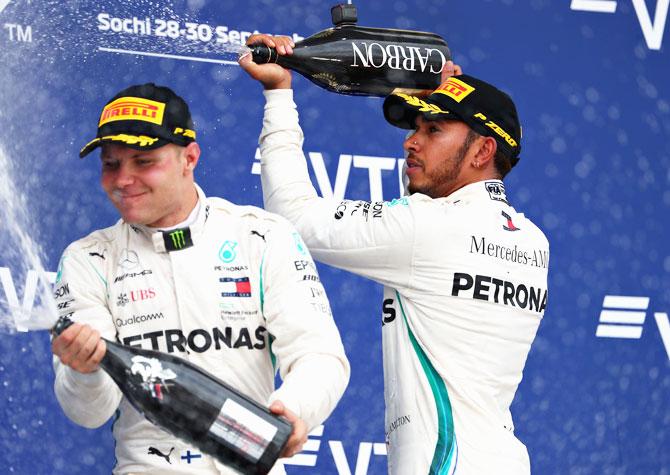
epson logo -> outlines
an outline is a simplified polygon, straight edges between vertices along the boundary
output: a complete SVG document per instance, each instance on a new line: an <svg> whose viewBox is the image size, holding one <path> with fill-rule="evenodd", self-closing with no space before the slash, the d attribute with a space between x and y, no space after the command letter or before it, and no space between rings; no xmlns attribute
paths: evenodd
<svg viewBox="0 0 670 475"><path fill-rule="evenodd" d="M294 264L296 271L308 270L309 269L316 270L316 268L315 264L309 261L305 260L296 260L298 261L294 261Z"/></svg>
<svg viewBox="0 0 670 475"><path fill-rule="evenodd" d="M60 286L55 289L53 294L55 299L57 299L69 294L70 293L69 288L69 284L65 284Z"/></svg>
<svg viewBox="0 0 670 475"><path fill-rule="evenodd" d="M444 54L439 50L435 48L431 48L407 47L399 45L390 44L384 45L374 42L369 44L366 42L357 43L352 41L353 63L351 66L369 68L381 68L386 67L397 70L416 71L425 72L428 70L430 73L439 74L442 70L447 60Z"/></svg>

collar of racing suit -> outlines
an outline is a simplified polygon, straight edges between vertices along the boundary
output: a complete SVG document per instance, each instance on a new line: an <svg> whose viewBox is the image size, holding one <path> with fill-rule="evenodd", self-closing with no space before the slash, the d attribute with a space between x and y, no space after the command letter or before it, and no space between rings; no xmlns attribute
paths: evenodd
<svg viewBox="0 0 670 475"><path fill-rule="evenodd" d="M456 203L462 201L466 202L483 199L488 199L502 202L509 204L506 197L504 184L501 180L492 179L476 182L466 185L444 198L447 203Z"/></svg>
<svg viewBox="0 0 670 475"><path fill-rule="evenodd" d="M186 220L168 229L153 228L143 225L133 225L132 228L152 241L154 249L157 253L162 253L181 250L192 246L198 241L203 229L209 213L209 207L206 203L206 197L202 189L196 183L195 186L198 196L198 201L195 208Z"/></svg>

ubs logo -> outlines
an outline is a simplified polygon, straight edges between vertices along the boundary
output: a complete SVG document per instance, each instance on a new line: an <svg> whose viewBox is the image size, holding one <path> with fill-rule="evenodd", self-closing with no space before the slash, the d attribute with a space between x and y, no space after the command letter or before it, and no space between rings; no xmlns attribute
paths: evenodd
<svg viewBox="0 0 670 475"><path fill-rule="evenodd" d="M130 300L134 302L146 300L155 298L156 294L154 288L133 290L129 292Z"/></svg>
<svg viewBox="0 0 670 475"><path fill-rule="evenodd" d="M125 292L121 294L117 297L117 306L124 306L132 301L135 302L147 300L155 298L156 294L154 288L145 289L133 290L127 293Z"/></svg>

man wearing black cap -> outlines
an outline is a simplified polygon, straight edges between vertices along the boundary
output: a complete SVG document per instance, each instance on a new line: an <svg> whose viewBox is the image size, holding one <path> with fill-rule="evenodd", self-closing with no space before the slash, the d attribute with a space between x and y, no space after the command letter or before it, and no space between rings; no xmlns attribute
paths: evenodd
<svg viewBox="0 0 670 475"><path fill-rule="evenodd" d="M414 131L405 139L407 184L410 195L388 202L336 201L319 198L310 182L302 147L302 134L292 96L290 72L275 64L256 65L248 57L240 58L240 65L264 85L266 101L263 129L260 137L262 182L266 209L282 214L295 224L318 260L370 278L385 285L382 313L388 465L390 474L518 475L531 472L526 447L515 437L510 408L530 348L546 306L549 249L546 237L532 222L508 203L502 179L519 160L521 131L515 107L509 96L486 82L467 75L452 76L427 98L396 94L384 101L384 115L391 124ZM293 46L289 38L258 35L248 40L274 46L280 54L290 54Z"/></svg>
<svg viewBox="0 0 670 475"><path fill-rule="evenodd" d="M344 391L350 372L340 339L310 256L300 237L284 219L253 207L241 207L219 198L208 198L194 182L193 171L201 155L188 105L170 89L149 83L124 89L103 107L96 137L81 150L81 158L101 146L102 186L122 217L114 226L99 230L71 244L61 256L54 294L60 314L77 322L52 341L56 374L55 393L65 413L75 422L89 428L101 426L118 410L114 428L116 459L115 473L205 474L236 473L189 444L157 428L132 407L109 376L98 368L106 348L101 336L121 343L175 354L203 368L289 420L294 429L283 456L299 452L309 430L327 418ZM274 389L274 367L278 367L284 381L280 388ZM285 473L280 463L270 473Z"/></svg>

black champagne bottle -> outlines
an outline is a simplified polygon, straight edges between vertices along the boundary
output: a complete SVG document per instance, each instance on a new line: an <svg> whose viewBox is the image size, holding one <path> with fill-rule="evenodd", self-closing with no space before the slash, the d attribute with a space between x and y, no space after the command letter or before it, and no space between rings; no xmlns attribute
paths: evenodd
<svg viewBox="0 0 670 475"><path fill-rule="evenodd" d="M105 339L107 351L100 365L114 380L130 403L151 422L213 456L222 463L246 474L266 474L273 466L286 444L292 430L290 423L272 413L267 409L200 368L178 357L156 351L122 345ZM57 336L74 322L62 316L52 330Z"/></svg>
<svg viewBox="0 0 670 475"><path fill-rule="evenodd" d="M334 27L319 32L295 44L292 55L279 56L273 48L260 44L251 46L253 61L259 64L276 63L299 73L321 87L337 93L357 95L386 96L394 92L413 94L436 89L440 85L441 72L446 62L451 59L451 53L444 39L433 33L394 29L373 28L357 26L356 10L353 5L337 5L331 9Z"/></svg>

